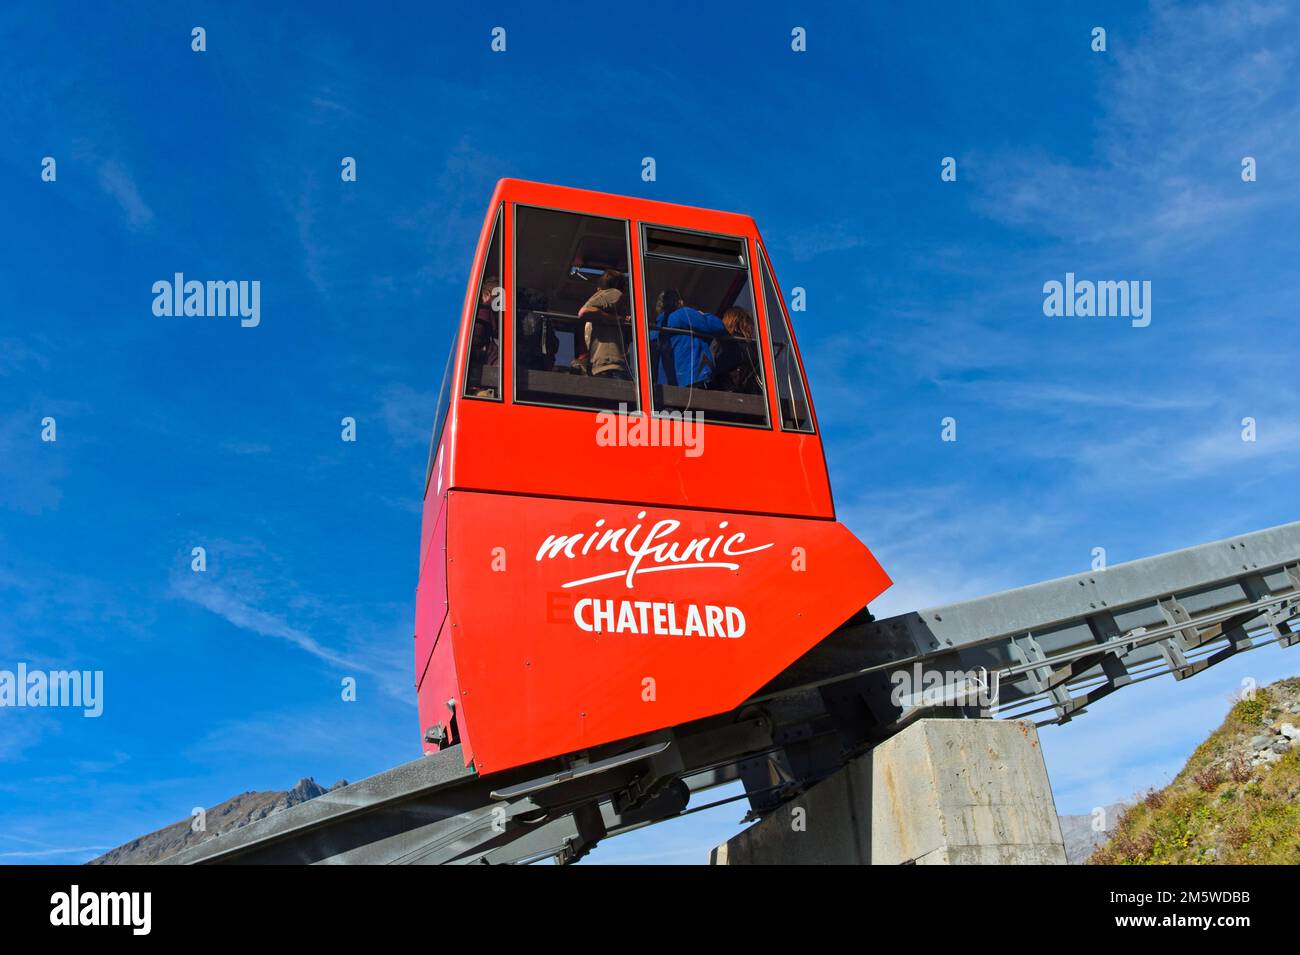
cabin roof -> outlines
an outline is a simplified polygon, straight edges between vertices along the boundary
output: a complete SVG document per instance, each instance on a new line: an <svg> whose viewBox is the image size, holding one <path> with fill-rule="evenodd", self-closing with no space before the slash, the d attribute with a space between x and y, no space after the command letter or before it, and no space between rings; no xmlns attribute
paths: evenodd
<svg viewBox="0 0 1300 955"><path fill-rule="evenodd" d="M510 178L498 180L491 207L503 201L549 207L694 229L757 236L757 228L754 219L747 215L577 188Z"/></svg>

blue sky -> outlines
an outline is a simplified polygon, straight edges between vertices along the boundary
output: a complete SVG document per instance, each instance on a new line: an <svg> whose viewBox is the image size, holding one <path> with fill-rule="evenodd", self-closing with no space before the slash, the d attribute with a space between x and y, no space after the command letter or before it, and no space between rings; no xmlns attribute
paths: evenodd
<svg viewBox="0 0 1300 955"><path fill-rule="evenodd" d="M514 176L748 213L759 221L783 287L806 287L809 311L794 316L826 442L839 513L898 582L873 610L894 613L1084 570L1100 545L1112 563L1297 519L1296 356L1300 32L1296 10L1281 4L889 4L845 11L828 4L662 4L601 13L511 3L449 11L429 5L225 4L8 4L0 13L0 266L6 305L0 317L0 665L104 670L106 711L0 710L0 862L77 861L245 790L289 788L300 776L358 779L419 754L410 658L420 499L435 394L485 206L497 178ZM1267 647L1182 684L1157 680L1118 694L1081 721L1042 734L1060 810L1080 813L1167 780L1221 715L1242 676L1265 682L1300 670L1300 657ZM260 280L261 324L153 316L151 284L181 270L191 278ZM1152 323L1044 317L1042 284L1065 276L1152 282ZM739 827L734 805L610 842L591 861L697 861ZM202 584L188 568L192 546L208 549ZM357 443L339 441L342 416L357 418ZM791 27L807 28L808 52L790 51ZM943 417L958 419L958 442L939 441ZM507 52L489 51L492 27L507 28ZM357 182L340 181L341 157L357 158ZM957 158L958 181L940 182L942 157ZM207 52L190 51L191 27L206 27ZM1091 27L1107 28L1107 52L1091 52ZM43 417L57 418L58 442L39 440ZM656 157L657 182L640 180L642 156ZM1241 181L1243 156L1257 158L1258 182ZM41 157L56 157L57 181L41 182ZM358 679L357 702L339 698L344 675ZM1240 440L1245 416L1258 420L1258 441Z"/></svg>

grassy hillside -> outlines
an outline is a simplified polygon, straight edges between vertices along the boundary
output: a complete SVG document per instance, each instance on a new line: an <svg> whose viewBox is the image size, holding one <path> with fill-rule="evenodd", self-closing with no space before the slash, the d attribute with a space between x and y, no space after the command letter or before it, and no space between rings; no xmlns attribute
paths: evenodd
<svg viewBox="0 0 1300 955"><path fill-rule="evenodd" d="M1300 864L1300 717L1300 678L1280 681L1233 706L1221 726L1202 743L1167 788L1151 791L1123 814L1109 843L1096 850L1088 864Z"/></svg>

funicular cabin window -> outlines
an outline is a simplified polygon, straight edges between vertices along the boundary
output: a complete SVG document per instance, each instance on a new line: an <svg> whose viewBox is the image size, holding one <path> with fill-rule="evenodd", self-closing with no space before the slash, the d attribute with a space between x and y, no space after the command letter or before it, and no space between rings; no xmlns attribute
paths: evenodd
<svg viewBox="0 0 1300 955"><path fill-rule="evenodd" d="M796 354L792 344L792 338L766 255L763 251L761 255L765 306L772 350L780 419L782 430L809 433L814 431L805 385Z"/></svg>
<svg viewBox="0 0 1300 955"><path fill-rule="evenodd" d="M502 211L498 210L473 306L475 310L471 335L467 350L465 396L501 400L500 366L501 314L504 307L504 289L501 276L503 237Z"/></svg>
<svg viewBox="0 0 1300 955"><path fill-rule="evenodd" d="M745 239L688 232L647 225L643 227L643 266L648 323L648 350L655 413L701 413L705 421L769 427L768 405Z"/></svg>
<svg viewBox="0 0 1300 955"><path fill-rule="evenodd" d="M583 409L632 412L639 409L629 273L629 234L627 221L518 205L515 215L515 302L514 349L515 401Z"/></svg>
<svg viewBox="0 0 1300 955"><path fill-rule="evenodd" d="M450 406L450 390L452 382L455 358L459 342L458 338L453 341L446 364L435 408L435 419L426 472L426 493L434 462Z"/></svg>

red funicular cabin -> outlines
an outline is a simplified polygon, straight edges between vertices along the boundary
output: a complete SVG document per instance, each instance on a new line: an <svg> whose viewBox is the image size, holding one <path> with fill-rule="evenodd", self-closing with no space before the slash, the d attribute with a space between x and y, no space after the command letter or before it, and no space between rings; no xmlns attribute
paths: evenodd
<svg viewBox="0 0 1300 955"><path fill-rule="evenodd" d="M427 752L456 742L479 773L496 772L731 710L884 590L890 582L865 546L837 521L817 424L788 316L760 235L751 217L523 181L500 181L483 224L457 337L442 381L425 490L416 617L416 669L421 725Z"/></svg>

